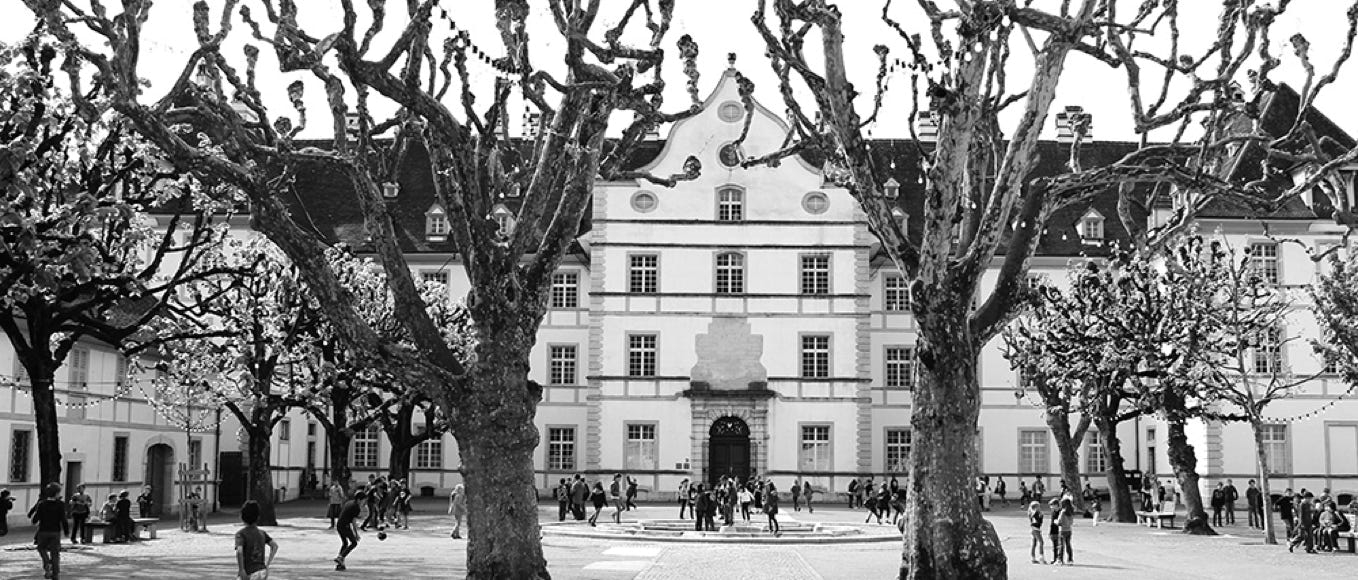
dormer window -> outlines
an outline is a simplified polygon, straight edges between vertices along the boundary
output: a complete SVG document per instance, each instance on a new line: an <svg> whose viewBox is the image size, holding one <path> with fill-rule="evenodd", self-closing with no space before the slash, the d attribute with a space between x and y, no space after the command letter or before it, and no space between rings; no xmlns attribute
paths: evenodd
<svg viewBox="0 0 1358 580"><path fill-rule="evenodd" d="M491 212L491 218L498 224L497 234L501 236L507 236L512 232L514 225L514 215L507 207L502 204L498 204Z"/></svg>
<svg viewBox="0 0 1358 580"><path fill-rule="evenodd" d="M435 242L441 242L446 241L450 228L448 218L445 210L439 205L435 203L426 213L426 237L428 241Z"/></svg>
<svg viewBox="0 0 1358 580"><path fill-rule="evenodd" d="M394 182L383 182L381 186L384 198L392 199L398 196L400 189L399 183Z"/></svg>
<svg viewBox="0 0 1358 580"><path fill-rule="evenodd" d="M891 214L894 220L899 224L900 230L903 235L908 237L908 216L901 208L897 207L891 209Z"/></svg>
<svg viewBox="0 0 1358 580"><path fill-rule="evenodd" d="M1078 226L1080 236L1082 243L1089 244L1097 244L1102 242L1104 238L1104 217L1092 207L1081 219Z"/></svg>
<svg viewBox="0 0 1358 580"><path fill-rule="evenodd" d="M896 199L899 195L899 191L900 185L898 181L893 178L889 178L883 185L883 194L886 199Z"/></svg>

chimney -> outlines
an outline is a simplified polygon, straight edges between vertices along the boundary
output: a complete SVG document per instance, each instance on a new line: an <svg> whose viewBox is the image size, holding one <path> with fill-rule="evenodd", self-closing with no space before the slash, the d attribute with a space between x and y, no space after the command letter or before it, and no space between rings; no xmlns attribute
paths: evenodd
<svg viewBox="0 0 1358 580"><path fill-rule="evenodd" d="M922 141L932 142L936 140L938 135L938 127L937 122L931 111L927 109L923 109L918 112L914 121L916 135Z"/></svg>
<svg viewBox="0 0 1358 580"><path fill-rule="evenodd" d="M345 129L348 136L352 138L356 138L360 130L360 120L358 112L346 112L345 117Z"/></svg>
<svg viewBox="0 0 1358 580"><path fill-rule="evenodd" d="M1056 114L1057 141L1063 143L1071 143L1075 140L1075 136L1079 133L1086 141L1092 137L1092 115L1084 112L1082 106L1066 106L1063 112Z"/></svg>

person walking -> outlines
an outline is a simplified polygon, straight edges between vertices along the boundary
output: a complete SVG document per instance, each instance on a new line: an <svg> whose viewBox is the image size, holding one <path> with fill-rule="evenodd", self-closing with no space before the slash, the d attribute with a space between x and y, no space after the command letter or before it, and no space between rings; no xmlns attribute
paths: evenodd
<svg viewBox="0 0 1358 580"><path fill-rule="evenodd" d="M1239 498L1239 494L1237 489L1233 484L1231 479L1227 479L1225 487L1223 489L1224 495L1225 519L1227 524L1231 525L1235 525L1236 521L1235 514L1235 503Z"/></svg>
<svg viewBox="0 0 1358 580"><path fill-rule="evenodd" d="M847 488L848 500L848 509L854 509L856 501L858 497L858 489L859 485L858 478L852 478L849 483Z"/></svg>
<svg viewBox="0 0 1358 580"><path fill-rule="evenodd" d="M621 514L626 508L624 497L624 487L623 477L620 473L615 475L609 489L609 493L610 499L614 505L615 509L613 516L615 524L621 524Z"/></svg>
<svg viewBox="0 0 1358 580"><path fill-rule="evenodd" d="M586 505L589 494L589 490L582 474L577 473L572 484L571 493L571 511L573 516L576 521L584 521L586 518Z"/></svg>
<svg viewBox="0 0 1358 580"><path fill-rule="evenodd" d="M790 489L790 490L794 507L794 511L800 511L800 499L802 488L800 477L794 481L794 483Z"/></svg>
<svg viewBox="0 0 1358 580"><path fill-rule="evenodd" d="M601 482L596 481L590 495L590 500L594 507L594 513L587 519L590 525L596 528L598 518L607 503L607 497Z"/></svg>
<svg viewBox="0 0 1358 580"><path fill-rule="evenodd" d="M690 500L689 496L691 484L689 478L684 478L679 484L677 493L680 510L679 515L679 519L686 519L685 516L686 511L691 511L690 506Z"/></svg>
<svg viewBox="0 0 1358 580"><path fill-rule="evenodd" d="M1040 509L1040 504L1036 501L1032 501L1028 506L1028 518L1030 526L1031 535L1030 556L1032 563L1046 564L1042 529L1043 515Z"/></svg>
<svg viewBox="0 0 1358 580"><path fill-rule="evenodd" d="M353 498L343 505L337 521L337 531L341 541L341 546L337 557L333 560L336 564L336 571L346 571L346 559L358 545L360 537L359 528L356 522L360 514L361 508L367 498L367 491L360 490L355 493Z"/></svg>
<svg viewBox="0 0 1358 580"><path fill-rule="evenodd" d="M629 476L627 478L626 501L626 509L629 511L636 508L635 498L637 497L638 491L638 483L633 477Z"/></svg>
<svg viewBox="0 0 1358 580"><path fill-rule="evenodd" d="M1281 496L1275 503L1275 508L1279 515L1285 524L1285 536L1289 541L1292 537L1294 532L1294 494L1292 488L1286 488L1284 492Z"/></svg>
<svg viewBox="0 0 1358 580"><path fill-rule="evenodd" d="M0 489L0 537L7 535L8 533L7 519L9 511L13 509L13 501L9 489Z"/></svg>
<svg viewBox="0 0 1358 580"><path fill-rule="evenodd" d="M1249 523L1250 528L1263 529L1262 494L1254 479L1249 479L1246 494Z"/></svg>
<svg viewBox="0 0 1358 580"><path fill-rule="evenodd" d="M1313 495L1309 492L1304 492L1295 506L1296 531L1289 544L1289 552L1293 551L1298 544L1305 544L1307 553L1315 554L1314 533L1314 525L1316 518Z"/></svg>
<svg viewBox="0 0 1358 580"><path fill-rule="evenodd" d="M413 509L412 504L413 496L408 485L402 484L394 503L395 517L395 524L397 528L409 530L409 515Z"/></svg>
<svg viewBox="0 0 1358 580"><path fill-rule="evenodd" d="M737 493L743 520L749 523L751 512L751 505L753 501L753 495L747 487L740 487Z"/></svg>
<svg viewBox="0 0 1358 580"><path fill-rule="evenodd" d="M767 483L764 500L764 510L768 517L770 531L777 537L781 537L781 530L777 519L777 515L779 510L779 499L776 487L771 481Z"/></svg>
<svg viewBox="0 0 1358 580"><path fill-rule="evenodd" d="M72 496L69 505L71 520L70 538L73 545L80 542L85 524L91 513L93 500L85 491L85 485L77 485L75 492Z"/></svg>
<svg viewBox="0 0 1358 580"><path fill-rule="evenodd" d="M571 487L566 478L560 478L558 486L553 489L553 493L558 503L558 522L565 522L566 516L570 506Z"/></svg>
<svg viewBox="0 0 1358 580"><path fill-rule="evenodd" d="M461 539L462 520L466 515L467 510L464 484L458 484L454 488L449 497L449 504L448 513L454 520L454 527L450 535L454 539Z"/></svg>
<svg viewBox="0 0 1358 580"><path fill-rule="evenodd" d="M279 549L278 544L265 532L259 529L256 525L260 516L260 507L256 501L250 500L241 507L240 518L245 525L235 534L235 550L238 567L237 580L267 580L269 568ZM265 558L264 549L267 545L270 553Z"/></svg>
<svg viewBox="0 0 1358 580"><path fill-rule="evenodd" d="M1064 553L1064 565L1073 565L1073 553L1071 541L1073 530L1073 526L1075 509L1071 498L1062 499L1061 506L1061 511L1059 515L1059 521L1061 544L1061 548Z"/></svg>
<svg viewBox="0 0 1358 580"><path fill-rule="evenodd" d="M813 497L815 493L814 487L810 482L806 482L803 486L803 494L806 508L809 513L814 513L813 502Z"/></svg>
<svg viewBox="0 0 1358 580"><path fill-rule="evenodd" d="M328 529L335 529L338 516L345 499L345 492L344 488L338 479L333 479L328 489L328 498L327 517L330 521Z"/></svg>
<svg viewBox="0 0 1358 580"><path fill-rule="evenodd" d="M58 483L52 482L43 487L41 500L30 511L30 521L38 526L33 539L44 569L44 578L59 579L61 540L70 530L66 519L66 506L60 497L61 487Z"/></svg>

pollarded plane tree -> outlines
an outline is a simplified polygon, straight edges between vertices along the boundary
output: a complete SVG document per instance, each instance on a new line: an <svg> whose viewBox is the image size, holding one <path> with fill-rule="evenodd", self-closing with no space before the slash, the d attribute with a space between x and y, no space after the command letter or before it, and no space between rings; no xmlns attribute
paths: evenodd
<svg viewBox="0 0 1358 580"><path fill-rule="evenodd" d="M73 95L53 82L63 62L56 47L35 35L12 45L0 45L0 140L6 144L0 154L0 326L14 348L23 371L18 380L31 391L37 435L40 482L61 482L62 454L57 407L59 393L74 410L106 399L90 394L89 383L59 386L55 374L82 341L98 341L131 356L157 345L162 337L147 336L148 323L177 309L167 300L183 285L229 272L198 267L202 253L220 239L213 217L231 211L229 200L195 205L192 199L207 202L199 185L166 163L160 151L134 134L123 122L100 115L92 103L106 101L108 94L100 89Z"/></svg>
<svg viewBox="0 0 1358 580"><path fill-rule="evenodd" d="M1117 425L1140 414L1138 410L1123 404L1129 394L1125 388L1129 369L1136 365L1101 321L1107 317L1118 318L1125 305L1117 298L1116 270L1091 260L1074 265L1069 275L1069 287L1065 292L1053 285L1042 285L1035 294L1035 304L1003 331L1004 355L1022 378L1017 395L1023 398L1031 390L1042 404L1045 419L1057 443L1063 481L1079 501L1079 448L1092 425L1098 429L1105 454L1104 470L1116 522L1136 521L1122 457Z"/></svg>
<svg viewBox="0 0 1358 580"><path fill-rule="evenodd" d="M1197 21L1190 30L1212 30L1200 52L1181 42L1178 2L1142 3L1134 13L1119 9L1121 3L1093 0L1036 3L1011 0L966 0L946 9L929 0L912 3L909 16L896 17L888 0L881 18L907 48L905 59L892 60L887 45L875 47L878 69L870 115L859 114L858 92L848 79L841 10L825 1L761 0L753 16L793 124L786 147L774 152L751 152L746 164L765 163L805 151L817 151L841 170L842 182L864 209L870 226L910 286L910 307L918 323L920 375L912 410L911 490L901 576L912 578L1002 578L1007 565L997 536L968 492L977 467L974 444L980 397L976 371L977 351L1019 312L1029 259L1049 218L1056 210L1105 192L1118 195L1119 218L1138 246L1157 247L1215 199L1229 198L1262 211L1311 188L1358 153L1313 147L1314 132L1301 114L1282 135L1266 134L1240 84L1258 93L1273 89L1271 74L1281 63L1269 28L1291 3L1233 2L1224 5L1214 28ZM1085 168L1079 163L1085 120L1075 122L1068 174L1032 178L1037 141L1069 59L1078 56L1099 60L1125 79L1134 129L1142 138L1140 147L1113 164ZM935 142L918 151L929 162L926 187L900 199L922 208L922 233L908 238L895 217L864 132L888 100L882 91L893 65L910 73L909 108L912 120L920 109L931 110L938 126ZM1310 168L1293 187L1269 188L1261 181L1229 180L1229 159L1245 144L1267 149L1266 164L1283 158ZM1354 34L1349 34L1333 68L1318 75L1304 38L1294 37L1291 43L1305 70L1302 111L1307 109L1348 58ZM1166 219L1150 227L1142 219L1152 185L1166 191L1173 206ZM982 276L998 256L1000 265L993 286L977 308ZM1151 133L1163 127L1170 135L1152 145ZM917 32L901 21L920 22ZM1350 31L1358 15L1349 10Z"/></svg>
<svg viewBox="0 0 1358 580"><path fill-rule="evenodd" d="M368 2L364 13L349 0L306 9L340 14L339 24L318 34L305 28L295 0L250 2L262 15L233 0L225 0L215 18L205 1L194 4L193 27L198 41L173 84L154 102L140 83L141 47L151 1L128 0L116 15L103 5L53 0L26 0L75 61L70 79L76 86L94 79L111 93L111 105L179 167L239 189L252 205L251 224L282 248L314 292L337 335L355 353L425 391L447 416L459 445L469 493L468 578L548 577L539 539L533 478L533 451L540 437L532 422L542 390L528 380L529 353L545 310L551 276L575 239L596 178L647 180L664 186L696 175L700 164L692 158L681 175L659 176L622 170L624 161L650 128L697 113L696 44L685 36L677 42L693 103L674 114L661 112L663 49L675 2L631 0L612 27L602 31L600 1L546 1L553 33L565 45L555 66L531 58L527 0L496 0L495 19L506 56L494 61L503 74L494 86L473 86L467 35L447 31L452 17L437 1L407 2L405 13L396 19L383 0ZM428 150L435 191L472 288L465 302L479 338L473 364L463 365L424 309L379 187L411 145ZM323 258L324 240L292 218L281 196L297 168L309 163L348 177L413 348L385 340L354 310L354 300ZM328 148L302 146L294 139L306 123L303 79L287 86L297 119L269 111L256 80L263 53L251 43L239 68L225 52L242 21L252 42L271 48L278 69L324 87L333 142ZM538 138L526 142L501 139L510 91L516 91L543 115ZM512 234L502 235L488 216L496 199L518 190L524 200ZM605 145L609 118L618 111L634 115L619 138ZM373 98L398 107L394 118L374 119ZM358 136L351 139L345 129L349 112L357 111ZM385 132L396 132L388 142L373 138ZM478 95L487 107L475 109Z"/></svg>

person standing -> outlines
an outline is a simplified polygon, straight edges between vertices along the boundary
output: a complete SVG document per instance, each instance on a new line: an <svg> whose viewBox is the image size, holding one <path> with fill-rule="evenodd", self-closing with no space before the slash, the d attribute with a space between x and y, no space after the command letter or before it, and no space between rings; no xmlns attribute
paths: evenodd
<svg viewBox="0 0 1358 580"><path fill-rule="evenodd" d="M0 536L5 536L8 532L7 519L9 511L13 509L13 500L8 489L0 489Z"/></svg>
<svg viewBox="0 0 1358 580"><path fill-rule="evenodd" d="M1263 529L1262 494L1260 490L1257 486L1255 480L1249 479L1246 494L1249 523L1249 527Z"/></svg>
<svg viewBox="0 0 1358 580"><path fill-rule="evenodd" d="M794 481L794 483L790 490L794 507L794 511L800 511L800 499L802 487L800 477Z"/></svg>
<svg viewBox="0 0 1358 580"><path fill-rule="evenodd" d="M803 495L808 513L814 513L813 502L813 498L815 491L813 486L810 482L806 482L803 486Z"/></svg>
<svg viewBox="0 0 1358 580"><path fill-rule="evenodd" d="M626 508L624 497L623 481L623 477L620 473L615 475L609 489L609 496L615 508L615 512L613 516L614 521L617 525L621 523L621 514Z"/></svg>
<svg viewBox="0 0 1358 580"><path fill-rule="evenodd" d="M1074 513L1075 509L1070 498L1062 499L1059 520L1061 547L1064 553L1064 565L1073 565L1073 552L1071 542L1073 531Z"/></svg>
<svg viewBox="0 0 1358 580"><path fill-rule="evenodd" d="M743 520L749 523L751 511L750 509L753 501L753 495L747 487L741 486L738 491L737 494Z"/></svg>
<svg viewBox="0 0 1358 580"><path fill-rule="evenodd" d="M467 511L464 485L459 483L450 494L448 513L454 520L454 527L451 533L452 539L461 539L461 533L462 521L465 516Z"/></svg>
<svg viewBox="0 0 1358 580"><path fill-rule="evenodd" d="M70 502L71 524L70 537L73 544L79 543L82 536L82 532L89 517L92 509L92 498L86 493L84 484L76 486L76 492L71 498Z"/></svg>
<svg viewBox="0 0 1358 580"><path fill-rule="evenodd" d="M577 473L574 478L571 489L571 509L573 516L576 521L583 521L586 517L586 503L589 493L588 487L584 480L583 475Z"/></svg>
<svg viewBox="0 0 1358 580"><path fill-rule="evenodd" d="M695 517L695 531L705 531L705 526L706 516L710 501L705 492L704 485L700 483L694 487L696 496L693 509Z"/></svg>
<svg viewBox="0 0 1358 580"><path fill-rule="evenodd" d="M242 506L240 516L244 525L235 535L235 549L238 566L237 580L268 580L268 568L278 551L279 546L269 535L256 526L260 515L260 507L256 501L250 500ZM263 551L266 546L271 550L266 558Z"/></svg>
<svg viewBox="0 0 1358 580"><path fill-rule="evenodd" d="M1218 483L1212 492L1210 502L1213 510L1212 521L1212 525L1217 526L1221 526L1223 521L1223 512L1225 504L1225 499L1226 495L1221 483Z"/></svg>
<svg viewBox="0 0 1358 580"><path fill-rule="evenodd" d="M1298 544L1305 544L1306 553L1316 554L1313 534L1316 517L1314 506L1314 498L1310 492L1305 492L1295 506L1296 528L1295 535L1289 543L1289 552L1293 551Z"/></svg>
<svg viewBox="0 0 1358 580"><path fill-rule="evenodd" d="M114 525L119 541L125 542L139 539L135 531L134 524L130 515L131 503L128 490L122 490L119 494L118 500L115 509L115 520Z"/></svg>
<svg viewBox="0 0 1358 580"><path fill-rule="evenodd" d="M679 515L679 519L685 519L685 511L689 511L689 492L691 484L689 478L684 478L679 484L677 493L680 510Z"/></svg>
<svg viewBox="0 0 1358 580"><path fill-rule="evenodd" d="M153 507L152 486L144 486L143 491L137 498L138 510L140 518L148 518L152 517L153 511ZM122 495L128 493L123 490Z"/></svg>
<svg viewBox="0 0 1358 580"><path fill-rule="evenodd" d="M44 569L44 578L58 578L60 570L59 562L61 546L61 540L69 531L66 516L66 507L60 496L61 486L53 481L42 488L42 499L30 511L31 522L37 525L34 541Z"/></svg>
<svg viewBox="0 0 1358 580"><path fill-rule="evenodd" d="M1031 487L1032 498L1034 501L1038 501L1042 500L1045 493L1045 486L1041 479L1035 477L1033 484Z"/></svg>
<svg viewBox="0 0 1358 580"><path fill-rule="evenodd" d="M367 497L366 491L360 490L354 494L353 498L343 505L337 523L337 531L341 541L341 545L338 556L333 560L336 564L336 571L346 570L346 558L358 545L360 536L358 526L356 522L359 516L362 504Z"/></svg>
<svg viewBox="0 0 1358 580"><path fill-rule="evenodd" d="M1007 501L1006 497L1007 487L1002 475L998 476L994 491L995 495L1000 499L1002 505L1007 507Z"/></svg>
<svg viewBox="0 0 1358 580"><path fill-rule="evenodd" d="M1046 564L1042 529L1043 515L1040 509L1040 504L1036 501L1032 501L1028 507L1028 517L1032 539L1030 547L1030 556L1032 563Z"/></svg>
<svg viewBox="0 0 1358 580"><path fill-rule="evenodd" d="M1061 532L1059 519L1061 512L1059 498L1053 498L1048 504L1050 512L1049 517L1048 532L1049 538L1053 547L1053 559L1050 564L1057 565L1063 563L1063 550L1061 546Z"/></svg>
<svg viewBox="0 0 1358 580"><path fill-rule="evenodd" d="M1294 494L1291 488L1286 488L1282 495L1274 505L1280 517L1285 523L1285 537L1290 540L1294 532Z"/></svg>
<svg viewBox="0 0 1358 580"><path fill-rule="evenodd" d="M859 486L858 478L852 478L847 487L848 497L848 505L849 509L853 509L855 506L856 500L859 496L857 491Z"/></svg>
<svg viewBox="0 0 1358 580"><path fill-rule="evenodd" d="M779 500L776 487L772 481L768 481L766 487L764 501L764 510L768 517L770 531L777 537L781 536L781 531L777 519Z"/></svg>
<svg viewBox="0 0 1358 580"><path fill-rule="evenodd" d="M329 529L335 529L338 516L345 498L345 490L338 479L333 479L328 491L328 499L327 516L330 521Z"/></svg>
<svg viewBox="0 0 1358 580"><path fill-rule="evenodd" d="M1235 514L1235 503L1239 497L1237 488L1233 485L1232 480L1227 479L1225 487L1223 488L1225 501L1224 505L1225 509L1226 523L1230 525L1235 525L1236 521Z"/></svg>
<svg viewBox="0 0 1358 580"><path fill-rule="evenodd" d="M560 478L558 486L554 488L553 493L558 503L558 522L564 522L570 506L571 487L566 478Z"/></svg>

